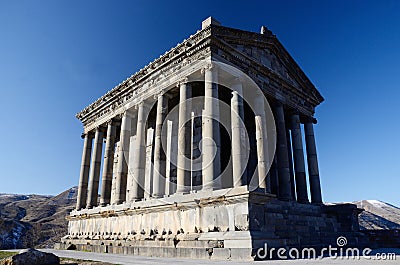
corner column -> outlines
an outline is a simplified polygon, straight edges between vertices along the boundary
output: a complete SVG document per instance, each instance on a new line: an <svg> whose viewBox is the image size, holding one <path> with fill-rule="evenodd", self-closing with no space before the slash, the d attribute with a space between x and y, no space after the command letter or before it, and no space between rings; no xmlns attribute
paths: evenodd
<svg viewBox="0 0 400 265"><path fill-rule="evenodd" d="M115 144L116 130L113 119L108 122L107 128L106 145L105 149L103 169L101 194L100 205L103 206L110 204L111 192L113 169L114 160Z"/></svg>
<svg viewBox="0 0 400 265"><path fill-rule="evenodd" d="M221 149L220 142L219 115L218 86L218 72L215 66L211 62L203 69L205 77L205 98L203 116L202 147L203 145L202 156L202 178L203 190L216 190L221 188L221 179L220 175L221 171L220 153Z"/></svg>
<svg viewBox="0 0 400 265"><path fill-rule="evenodd" d="M91 133L87 133L81 136L84 137L84 143L82 157L81 165L79 182L77 200L76 210L80 210L86 206L87 196L88 181L89 177L90 166L90 162L92 146L93 135Z"/></svg>
<svg viewBox="0 0 400 265"><path fill-rule="evenodd" d="M242 94L242 83L238 80L232 87L231 110L231 119L232 141L232 162L233 184L234 187L238 187L247 184L243 177L246 176L245 170L246 166L247 159L246 144L244 140L246 137L246 132L244 126L244 114Z"/></svg>
<svg viewBox="0 0 400 265"><path fill-rule="evenodd" d="M157 106L157 110L155 130L155 135L154 158L154 162L153 185L153 192L152 196L157 198L162 197L165 193L166 164L165 158L165 153L162 147L162 126L166 116L167 112L167 107L168 103L167 98L163 93L158 96Z"/></svg>
<svg viewBox="0 0 400 265"><path fill-rule="evenodd" d="M285 119L283 106L280 102L275 105L275 114L277 134L277 158L278 170L279 192L279 199L289 201L291 198L291 188L290 173L288 157L288 151L286 133Z"/></svg>
<svg viewBox="0 0 400 265"><path fill-rule="evenodd" d="M98 189L99 185L100 171L102 155L103 135L102 129L100 126L96 128L94 144L93 152L90 171L90 175L88 193L87 204L87 208L91 208L97 206L98 200Z"/></svg>
<svg viewBox="0 0 400 265"><path fill-rule="evenodd" d="M189 191L190 183L190 162L191 146L190 142L191 136L190 126L191 116L191 110L188 105L188 101L191 96L191 88L186 78L179 83L180 96L179 103L178 140L178 146L177 169L177 193L184 193Z"/></svg>
<svg viewBox="0 0 400 265"><path fill-rule="evenodd" d="M121 124L120 139L120 147L118 153L117 172L116 181L115 200L111 203L116 204L120 204L126 201L127 174L128 172L129 150L131 131L131 118L128 112L129 111L125 111L122 116Z"/></svg>
<svg viewBox="0 0 400 265"><path fill-rule="evenodd" d="M299 115L296 113L291 116L291 132L293 149L293 153L295 173L297 200L300 203L308 203L307 184L306 178L304 156L302 138Z"/></svg>
<svg viewBox="0 0 400 265"><path fill-rule="evenodd" d="M313 121L307 121L304 125L307 156L309 176L311 196L312 203L322 203L322 196L321 192L319 172L317 154L315 140L313 125Z"/></svg>

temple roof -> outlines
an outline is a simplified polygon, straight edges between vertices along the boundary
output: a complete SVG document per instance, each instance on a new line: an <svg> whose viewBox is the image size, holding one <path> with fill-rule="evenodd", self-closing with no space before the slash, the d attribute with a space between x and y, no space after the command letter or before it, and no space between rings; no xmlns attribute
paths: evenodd
<svg viewBox="0 0 400 265"><path fill-rule="evenodd" d="M252 68L250 71L260 72L269 78L271 83L275 83L298 94L302 101L307 101L309 113L313 114L313 109L324 100L321 95L305 74L272 32L263 26L260 33L252 32L221 26L219 22L210 16L202 24L202 29L181 42L116 86L80 112L75 116L85 124L94 119L93 112L107 113L106 107L115 108L121 106L124 102L132 97L128 95L130 91L139 89L141 85L151 74L160 69L173 62L178 62L184 58L197 52L205 47L216 47L225 51L225 55L217 54L214 49L211 49L211 55L213 59L225 59L220 56L230 56L233 60L247 65Z"/></svg>

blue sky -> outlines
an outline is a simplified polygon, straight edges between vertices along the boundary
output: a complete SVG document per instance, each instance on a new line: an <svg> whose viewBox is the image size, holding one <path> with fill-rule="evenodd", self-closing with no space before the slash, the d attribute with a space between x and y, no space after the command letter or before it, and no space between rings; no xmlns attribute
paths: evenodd
<svg viewBox="0 0 400 265"><path fill-rule="evenodd" d="M0 157L0 192L56 194L78 183L82 146L81 134L82 127L75 114L126 78L200 28L202 20L211 15L215 17L225 26L258 32L262 24L272 30L326 99L317 109L316 116L319 122L315 127L324 201L350 201L364 199L377 199L400 205L399 186L400 145L399 141L400 93L400 1L258 1L202 1L194 3L187 1L168 1L157 3L152 1L8 1L0 0L0 121L1 150Z"/></svg>

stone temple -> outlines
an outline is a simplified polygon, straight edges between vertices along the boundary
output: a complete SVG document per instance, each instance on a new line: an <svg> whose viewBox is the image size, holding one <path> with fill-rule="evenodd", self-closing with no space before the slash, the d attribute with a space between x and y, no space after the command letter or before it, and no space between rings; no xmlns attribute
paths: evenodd
<svg viewBox="0 0 400 265"><path fill-rule="evenodd" d="M211 17L203 21L200 30L118 85L76 115L83 124L83 150L76 210L72 211L68 217L68 233L57 246L58 248L152 256L215 259L256 259L256 250L267 244L271 247L316 247L334 243L339 235L346 236L350 244L358 244L358 208L351 204L326 205L322 199L314 128L316 123L315 109L324 99L272 32L265 27L258 33L225 27Z"/></svg>

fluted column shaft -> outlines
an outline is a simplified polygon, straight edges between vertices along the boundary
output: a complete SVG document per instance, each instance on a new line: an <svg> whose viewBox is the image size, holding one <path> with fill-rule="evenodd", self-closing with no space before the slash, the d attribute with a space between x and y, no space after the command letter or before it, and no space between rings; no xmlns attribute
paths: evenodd
<svg viewBox="0 0 400 265"><path fill-rule="evenodd" d="M266 125L265 102L265 98L263 94L258 94L254 100L255 112L256 141L257 151L257 160L258 182L258 187L263 188L270 192L270 184L267 178L267 170L269 166L270 160L268 156L267 128ZM256 185L255 181L253 185L251 181L251 186Z"/></svg>
<svg viewBox="0 0 400 265"><path fill-rule="evenodd" d="M231 101L231 119L232 141L232 162L233 184L234 187L238 187L247 184L244 178L246 175L245 171L247 159L246 146L245 142L246 136L244 125L244 114L242 94L242 85L239 81L231 88L233 89Z"/></svg>
<svg viewBox="0 0 400 265"><path fill-rule="evenodd" d="M165 154L162 147L162 126L164 121L167 114L167 97L164 95L159 95L157 103L157 110L155 130L155 134L154 157L154 162L153 185L153 192L152 197L162 197L165 193L165 187L166 167Z"/></svg>
<svg viewBox="0 0 400 265"><path fill-rule="evenodd" d="M313 127L313 123L310 121L305 123L304 128L305 132L305 136L307 155L308 167L310 186L311 195L311 199L312 203L322 203L322 198L320 182L318 163L316 147Z"/></svg>
<svg viewBox="0 0 400 265"><path fill-rule="evenodd" d="M126 201L127 176L128 172L129 150L131 131L131 117L127 111L123 114L121 122L120 141L120 147L118 151L118 157L116 175L117 173L115 187L116 187L115 196L115 200L112 204L120 204Z"/></svg>
<svg viewBox="0 0 400 265"><path fill-rule="evenodd" d="M171 163L172 152L173 132L173 122L174 121L168 120L166 125L167 129L166 128L167 133L166 146L166 171L165 190L165 194L170 196L173 192L173 187L175 187L174 183L172 183L171 174L172 176Z"/></svg>
<svg viewBox="0 0 400 265"><path fill-rule="evenodd" d="M87 196L88 181L89 177L90 166L90 162L92 146L93 135L89 133L88 133L84 135L84 143L82 157L81 165L79 182L76 209L79 210L85 207L86 206Z"/></svg>
<svg viewBox="0 0 400 265"><path fill-rule="evenodd" d="M290 126L286 126L286 137L287 141L288 157L289 165L290 179L291 197L292 200L296 200L295 180L293 165L292 142L291 144L290 128L287 128L291 126L289 125Z"/></svg>
<svg viewBox="0 0 400 265"><path fill-rule="evenodd" d="M180 82L179 87L180 92L179 105L178 138L178 146L177 169L177 193L183 193L188 192L190 184L190 147L191 149L190 138L191 134L190 133L191 110L188 104L188 100L191 96L191 91L190 86L187 82L187 80Z"/></svg>
<svg viewBox="0 0 400 265"><path fill-rule="evenodd" d="M293 114L291 118L291 133L292 139L293 153L295 173L297 201L301 203L308 203L307 184L304 157L302 138L302 134L300 124L300 119L298 114Z"/></svg>
<svg viewBox="0 0 400 265"><path fill-rule="evenodd" d="M148 107L145 102L141 102L138 106L137 123L136 135L135 154L133 162L133 173L134 179L131 186L129 192L129 196L128 200L133 201L137 200L142 199L144 195L145 175L145 166L146 144L145 140L146 136L146 122L148 111Z"/></svg>
<svg viewBox="0 0 400 265"><path fill-rule="evenodd" d="M219 116L218 87L218 73L216 67L210 64L204 69L205 79L205 98L203 115L202 148L202 174L203 190L221 189L221 180L220 175L221 171L220 150L221 152L220 139Z"/></svg>
<svg viewBox="0 0 400 265"><path fill-rule="evenodd" d="M98 193L100 173L101 162L102 156L103 134L101 127L97 127L95 134L95 138L94 143L92 159L91 163L89 183L87 203L87 208L91 208L97 206L98 200Z"/></svg>
<svg viewBox="0 0 400 265"><path fill-rule="evenodd" d="M277 157L278 169L279 191L279 198L282 200L291 200L291 192L290 173L288 157L288 151L286 133L285 118L283 105L279 103L275 105L275 114L277 134Z"/></svg>
<svg viewBox="0 0 400 265"><path fill-rule="evenodd" d="M110 120L107 127L106 145L105 149L103 169L102 182L101 197L100 202L101 206L105 206L110 203L111 193L112 180L113 172L114 157L115 145L116 129L114 123L114 121Z"/></svg>

